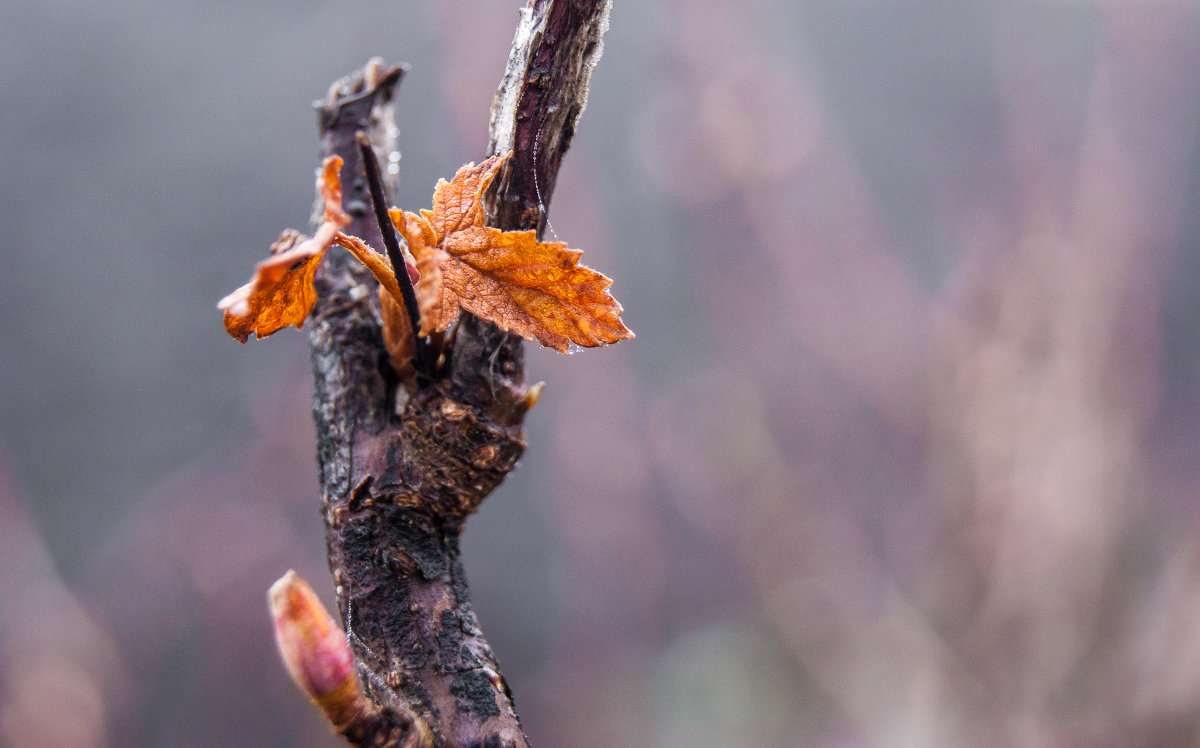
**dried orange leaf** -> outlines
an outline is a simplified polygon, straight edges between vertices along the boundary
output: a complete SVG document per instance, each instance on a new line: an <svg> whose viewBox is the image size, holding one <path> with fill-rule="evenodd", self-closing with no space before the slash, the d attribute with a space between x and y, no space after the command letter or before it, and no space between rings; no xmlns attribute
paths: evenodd
<svg viewBox="0 0 1200 748"><path fill-rule="evenodd" d="M510 154L462 167L449 183L439 179L433 199L434 210L417 214L393 212L391 218L408 243L421 276L416 289L421 313L421 335L444 329L456 319L460 308L495 323L501 328L565 353L572 342L589 348L634 337L619 318L622 308L607 290L612 281L599 272L577 263L582 253L559 242L537 242L535 231L505 231L485 226L482 196Z"/></svg>
<svg viewBox="0 0 1200 748"><path fill-rule="evenodd" d="M422 336L443 330L457 318L459 305L455 296L444 292L441 262L449 257L445 252L436 248L429 248L422 253L417 265L420 276L415 290L418 302L421 323L420 332Z"/></svg>
<svg viewBox="0 0 1200 748"><path fill-rule="evenodd" d="M351 218L344 210L342 206L343 193L340 180L340 171L344 160L339 156L334 155L324 159L320 176L318 180L318 192L324 198L325 208L323 222L335 222L341 228L351 223Z"/></svg>
<svg viewBox="0 0 1200 748"><path fill-rule="evenodd" d="M319 262L328 248L342 237L339 228L351 220L341 207L342 193L339 174L342 163L341 157L334 156L325 159L318 181L318 189L325 202L324 221L313 238L309 239L293 230L286 230L270 248L270 257L258 264L250 282L230 294L218 303L218 308L224 311L223 319L227 332L244 344L252 333L261 339L289 325L301 326L317 300L313 282Z"/></svg>
<svg viewBox="0 0 1200 748"><path fill-rule="evenodd" d="M403 297L389 258L385 255L378 253L358 237L338 232L332 242L339 245L351 252L358 260L364 264L380 283L382 288L403 306Z"/></svg>
<svg viewBox="0 0 1200 748"><path fill-rule="evenodd" d="M283 232L270 249L271 256L258 263L251 281L228 295L217 304L222 311L225 328L231 336L243 343L254 333L260 340L289 325L301 326L314 305L316 297L313 281L319 262L337 234L337 225L331 222L322 224L313 238L308 238L290 229Z"/></svg>
<svg viewBox="0 0 1200 748"><path fill-rule="evenodd" d="M379 291L384 342L392 368L404 380L414 375L414 367L411 360L415 352L414 338L409 316L403 304L397 300L381 285Z"/></svg>
<svg viewBox="0 0 1200 748"><path fill-rule="evenodd" d="M389 215L394 226L401 236L407 237L406 216L413 216L411 214L394 207L389 210ZM422 247L427 246L435 246L437 242L436 236L428 222L420 219L418 228L420 228L420 237L419 241ZM411 254L414 250L410 240L406 239L410 246L404 249L410 280L415 284L419 277L419 272L415 265L415 257Z"/></svg>

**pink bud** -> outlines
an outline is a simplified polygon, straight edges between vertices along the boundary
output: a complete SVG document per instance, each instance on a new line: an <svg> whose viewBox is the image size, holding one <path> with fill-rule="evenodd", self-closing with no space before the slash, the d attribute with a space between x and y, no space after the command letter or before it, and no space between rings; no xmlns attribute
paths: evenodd
<svg viewBox="0 0 1200 748"><path fill-rule="evenodd" d="M285 575L272 585L268 593L268 601L273 621L277 646L286 667L296 684L326 711L347 714L366 704L355 674L354 659L344 633L323 606L308 583L290 569Z"/></svg>

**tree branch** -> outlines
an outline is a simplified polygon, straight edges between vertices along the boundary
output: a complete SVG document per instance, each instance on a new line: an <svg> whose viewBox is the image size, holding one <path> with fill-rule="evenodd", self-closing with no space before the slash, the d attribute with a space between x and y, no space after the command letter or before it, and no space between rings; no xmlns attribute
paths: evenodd
<svg viewBox="0 0 1200 748"><path fill-rule="evenodd" d="M525 447L523 420L541 388L524 386L523 341L465 313L447 350L449 365L444 379L423 382L411 393L400 386L386 359L373 278L344 252L331 252L317 280L318 301L311 318L310 337L315 383L313 403L329 562L363 690L374 706L372 721L400 714L395 730L411 729L410 714L429 729L434 745L522 746L527 744L507 686L471 607L457 542L466 518L513 468ZM491 152L516 151L487 202L492 225L505 229L540 227L563 155L569 145L607 24L609 0L533 0L524 8L505 76L492 110ZM354 221L346 230L376 247L385 246L371 211L355 132L367 130L377 158L392 153L391 101L403 71L374 64L334 86L329 101L318 105L322 154L344 158L345 208Z"/></svg>

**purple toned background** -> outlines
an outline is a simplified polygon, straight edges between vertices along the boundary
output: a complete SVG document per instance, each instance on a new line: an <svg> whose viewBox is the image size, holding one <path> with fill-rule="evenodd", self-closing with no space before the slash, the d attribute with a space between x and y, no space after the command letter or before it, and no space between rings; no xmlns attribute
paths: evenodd
<svg viewBox="0 0 1200 748"><path fill-rule="evenodd" d="M477 610L508 677L530 738L539 746L742 746L1187 745L1200 740L1200 13L1194 2L888 2L617 0L606 48L550 210L555 231L615 281L636 340L567 357L530 349L529 376L548 385L528 424L530 447L520 467L469 523L463 544ZM488 112L517 19L518 0L336 3L6 0L0 21L0 745L338 745L277 662L265 607L267 585L292 566L332 600L318 512L306 339L294 330L240 347L223 333L214 302L244 280L281 228L306 224L317 157L312 99L373 54L413 65L400 90L401 207L426 207L435 180L485 155Z"/></svg>

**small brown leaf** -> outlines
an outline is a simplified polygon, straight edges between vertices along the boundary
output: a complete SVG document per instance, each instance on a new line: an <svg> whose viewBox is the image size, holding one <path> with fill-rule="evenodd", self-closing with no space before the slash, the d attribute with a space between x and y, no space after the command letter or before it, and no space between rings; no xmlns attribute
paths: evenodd
<svg viewBox="0 0 1200 748"><path fill-rule="evenodd" d="M403 298L389 258L385 255L378 253L358 237L338 232L332 241L351 252L376 278L384 289L401 303Z"/></svg>
<svg viewBox="0 0 1200 748"><path fill-rule="evenodd" d="M392 367L401 379L409 379L414 373L414 367L411 360L414 354L415 343L409 316L404 306L393 298L381 284L379 292L384 343Z"/></svg>
<svg viewBox="0 0 1200 748"><path fill-rule="evenodd" d="M218 302L218 308L224 312L223 319L226 330L233 337L244 344L253 332L260 340L291 324L300 329L316 300L313 280L320 260L338 233L336 223L324 223L318 230L316 236L308 238L293 230L285 230L270 248L271 256L257 264L252 280Z"/></svg>
<svg viewBox="0 0 1200 748"><path fill-rule="evenodd" d="M318 190L325 202L324 221L313 239L308 239L293 230L286 230L271 248L271 257L257 265L255 274L249 283L219 301L218 308L224 311L224 323L229 334L244 343L253 332L261 339L289 325L301 327L315 303L316 297L313 280L321 258L332 243L345 247L369 269L403 313L402 294L389 259L375 251L359 238L339 231L352 220L343 210L340 171L343 161L338 155L325 158L318 182ZM388 345L394 356L403 355L397 336ZM401 335L398 324L393 320L390 328L394 336ZM395 309L384 308L385 321ZM415 267L407 265L411 279L416 273ZM396 369L403 372L403 364Z"/></svg>
<svg viewBox="0 0 1200 748"><path fill-rule="evenodd" d="M534 230L505 232L485 225L481 197L511 154L462 167L450 183L440 179L433 198L434 211L421 211L420 215L395 211L390 214L417 261L420 278L416 290L421 313L421 335L443 330L457 318L460 307L505 329L565 353L571 342L588 348L635 337L620 319L622 308L607 290L612 281L599 272L577 263L582 253L559 242L538 242Z"/></svg>
<svg viewBox="0 0 1200 748"><path fill-rule="evenodd" d="M292 229L285 230L271 247L269 258L257 264L254 275L249 283L237 289L218 303L227 333L244 344L253 332L260 340L289 325L302 326L316 301L313 280L321 258L330 246L344 236L339 229L351 220L341 207L342 193L339 174L342 163L340 156L325 158L317 189L325 201L324 221L311 240Z"/></svg>
<svg viewBox="0 0 1200 748"><path fill-rule="evenodd" d="M340 171L344 162L340 156L334 155L324 159L321 174L318 180L318 192L324 198L325 208L323 222L335 222L339 227L345 227L351 222L351 218L342 208L343 193L340 181Z"/></svg>

